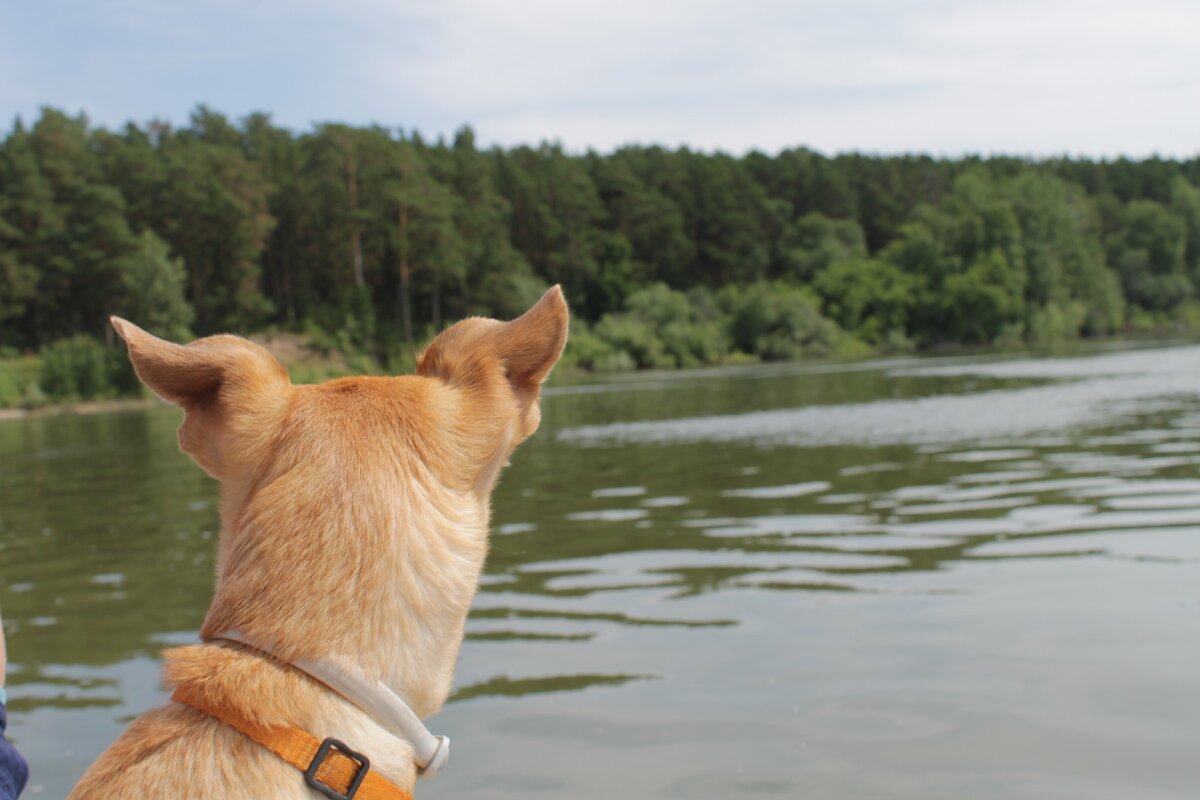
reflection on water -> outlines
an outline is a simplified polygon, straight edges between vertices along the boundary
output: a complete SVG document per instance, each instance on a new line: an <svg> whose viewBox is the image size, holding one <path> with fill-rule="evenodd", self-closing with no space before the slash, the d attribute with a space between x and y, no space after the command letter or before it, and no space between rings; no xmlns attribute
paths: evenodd
<svg viewBox="0 0 1200 800"><path fill-rule="evenodd" d="M1200 347L1178 347L1049 360L942 359L638 375L548 389L542 432L522 448L497 493L492 553L468 627L453 698L434 726L455 737L455 767L421 788L421 797L671 797L778 796L924 798L1193 798L1200 713ZM132 715L161 701L155 656L163 647L193 640L209 598L216 522L215 486L174 449L174 411L99 415L0 424L0 593L11 656L12 735L34 763L34 790L58 797Z"/></svg>

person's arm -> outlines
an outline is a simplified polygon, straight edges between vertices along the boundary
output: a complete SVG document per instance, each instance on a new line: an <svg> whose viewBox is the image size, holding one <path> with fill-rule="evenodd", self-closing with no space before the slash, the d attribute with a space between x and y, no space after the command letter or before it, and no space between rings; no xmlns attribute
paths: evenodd
<svg viewBox="0 0 1200 800"><path fill-rule="evenodd" d="M7 662L2 620L0 620L0 800L15 800L26 785L29 774L28 765L20 754L3 736L7 723L7 700L5 686Z"/></svg>

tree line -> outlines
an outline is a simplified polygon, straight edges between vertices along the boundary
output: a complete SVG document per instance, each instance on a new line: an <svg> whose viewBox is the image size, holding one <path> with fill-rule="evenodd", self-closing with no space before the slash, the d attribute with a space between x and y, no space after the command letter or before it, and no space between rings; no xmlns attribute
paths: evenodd
<svg viewBox="0 0 1200 800"><path fill-rule="evenodd" d="M607 153L569 154L556 144L480 149L469 127L446 142L391 128L324 124L297 135L258 113L237 122L201 106L183 128L157 121L110 131L50 108L29 124L17 119L0 144L0 347L27 352L80 334L103 339L108 315L116 312L172 337L273 327L316 331L389 360L450 320L471 314L512 317L551 283L561 283L578 318L574 361L587 367L662 366L720 361L734 354L775 359L844 349L848 343L879 349L1098 335L1195 317L1200 278L1200 160L1115 160L843 155L829 157L804 148L739 156L635 145Z"/></svg>

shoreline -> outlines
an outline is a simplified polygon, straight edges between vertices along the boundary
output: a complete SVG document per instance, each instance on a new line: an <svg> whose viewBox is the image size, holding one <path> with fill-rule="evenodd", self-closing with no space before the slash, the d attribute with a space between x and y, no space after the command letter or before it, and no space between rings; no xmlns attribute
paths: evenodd
<svg viewBox="0 0 1200 800"><path fill-rule="evenodd" d="M71 415L87 415L148 408L161 404L154 398L121 398L109 400L97 400L49 405L33 409L15 408L0 408L0 422L37 417Z"/></svg>
<svg viewBox="0 0 1200 800"><path fill-rule="evenodd" d="M1028 347L1011 349L993 346L936 348L910 353L876 354L861 358L798 359L763 362L757 361L740 364L729 363L676 368L620 370L611 372L574 368L565 369L557 386L552 382L543 388L553 395L555 388L566 388L589 379L656 374L664 374L764 365L781 365L805 363L823 365L874 362L908 358L981 357L1011 357L1050 358L1070 354L1077 355L1110 350L1184 346L1197 343L1195 336L1172 336L1163 338L1113 337L1074 340L1054 347ZM146 409L169 404L153 396L144 396L52 404L31 409L16 407L0 408L0 422L50 416L85 415Z"/></svg>

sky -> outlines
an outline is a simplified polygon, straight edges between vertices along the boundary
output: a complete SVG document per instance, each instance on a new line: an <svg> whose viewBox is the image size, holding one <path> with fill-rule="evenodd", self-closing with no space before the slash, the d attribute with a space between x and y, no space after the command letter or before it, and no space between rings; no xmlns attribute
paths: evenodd
<svg viewBox="0 0 1200 800"><path fill-rule="evenodd" d="M1200 6L1195 0L824 0L423 0L6 0L0 3L0 125L35 118L42 105L84 114L106 128L158 118L181 124L200 103L238 119L253 111L268 111L276 123L300 132L326 121L394 126L435 138L470 123L482 145L534 144L551 139L576 152L639 143L738 153L803 146L826 152L1127 156L1188 157L1200 153Z"/></svg>

